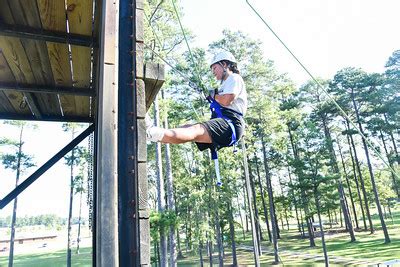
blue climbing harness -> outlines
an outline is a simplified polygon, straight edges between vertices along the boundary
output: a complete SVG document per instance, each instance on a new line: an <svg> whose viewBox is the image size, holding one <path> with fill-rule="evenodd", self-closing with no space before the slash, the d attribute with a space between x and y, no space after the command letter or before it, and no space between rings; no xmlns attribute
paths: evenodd
<svg viewBox="0 0 400 267"><path fill-rule="evenodd" d="M206 98L210 104L210 109L212 113L212 117L210 118L221 118L225 120L228 124L232 130L232 134L231 141L228 146L235 146L235 145L238 140L237 141L236 131L234 126L232 120L222 114L222 106L214 99L210 96ZM215 164L215 168L217 179L217 186L222 186L221 178L220 175L218 158L217 149L219 148L214 147L212 148L211 149L211 157ZM238 112L235 112L241 115L243 115Z"/></svg>

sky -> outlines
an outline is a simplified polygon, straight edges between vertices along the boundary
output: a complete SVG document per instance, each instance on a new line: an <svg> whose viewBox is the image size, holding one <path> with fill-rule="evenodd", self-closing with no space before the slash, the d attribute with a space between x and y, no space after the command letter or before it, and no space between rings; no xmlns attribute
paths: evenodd
<svg viewBox="0 0 400 267"><path fill-rule="evenodd" d="M248 0L292 51L314 76L329 79L339 70L345 67L359 67L368 72L383 72L385 63L394 50L400 49L400 36L399 32L400 20L398 13L400 9L400 1L395 0L254 0ZM299 86L310 78L307 75L253 12L244 0L182 0L183 11L182 24L191 30L196 37L190 47L201 47L207 49L208 44L222 37L222 30L241 31L262 42L265 57L274 61L278 71L287 74ZM69 181L69 170L61 160L21 194L18 201L18 216L52 213L66 218L68 213ZM26 130L25 152L34 155L36 163L39 167L70 141L70 136L63 132L60 123L47 122L38 124L40 130ZM4 197L15 186L15 174L0 167L0 198ZM0 122L0 137L17 137L16 131ZM0 212L0 218L11 214L11 203ZM76 196L74 210L77 217L78 199ZM23 176L23 180L37 168L33 168Z"/></svg>
<svg viewBox="0 0 400 267"><path fill-rule="evenodd" d="M400 21L398 14L400 7L400 1L396 0L255 0L249 0L250 3L309 71L315 76L328 79L333 77L338 70L349 66L361 68L368 72L382 72L387 59L395 50L400 49L400 36L398 32ZM241 31L262 42L265 57L274 61L279 72L287 73L299 86L310 78L299 65L284 48L247 4L245 0L208 0L196 1L182 0L185 15L182 20L183 25L191 30L197 37L197 45L204 48L211 42L217 40L222 36L222 29L228 29L232 31Z"/></svg>

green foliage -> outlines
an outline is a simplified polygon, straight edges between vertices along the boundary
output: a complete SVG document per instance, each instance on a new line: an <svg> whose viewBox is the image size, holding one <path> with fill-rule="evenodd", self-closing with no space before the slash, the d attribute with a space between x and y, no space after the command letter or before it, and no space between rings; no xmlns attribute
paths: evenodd
<svg viewBox="0 0 400 267"><path fill-rule="evenodd" d="M175 212L168 210L162 212L158 212L152 211L150 215L151 236L155 243L159 238L160 233L162 234L166 234L170 229L170 227L176 228L179 222Z"/></svg>
<svg viewBox="0 0 400 267"><path fill-rule="evenodd" d="M53 214L42 214L44 215L18 217L16 221L16 227L33 226L37 225L41 225L45 226L49 228L53 228L57 226L61 226L66 224L66 219ZM4 218L0 218L0 227L10 227L11 225L11 216L8 216Z"/></svg>
<svg viewBox="0 0 400 267"><path fill-rule="evenodd" d="M206 120L210 117L207 105L196 91L219 86L209 71L208 56L220 50L227 50L234 54L239 63L239 68L248 92L249 107L246 116L246 139L250 174L256 183L255 190L258 209L262 210L261 195L257 180L260 176L263 193L267 199L266 176L271 178L274 204L278 218L293 217L295 208L303 217L312 217L316 212L316 196L320 203L322 216L338 213L340 205L339 183L344 184L347 201L352 196L357 206L359 196L357 190L348 193L345 177L349 178L349 186L353 189L361 177L354 177L353 170L361 167L368 205L374 203L373 186L361 149L362 143L358 133L353 126L348 127L344 114L332 103L332 97L348 115L351 120L362 125L367 136L372 139L379 151L384 152L383 141L386 145L388 158L396 170L400 162L397 150L400 112L398 89L400 62L399 52L395 51L388 61L385 74L369 73L361 69L351 67L340 70L329 80L318 79L319 84L330 93L330 98L311 80L298 88L286 74L279 73L274 66L274 62L264 57L261 40L254 40L242 32L235 32L227 29L222 32L222 37L209 45L208 50L191 47L194 63L186 48L170 2L149 1L145 9L148 22L146 37L153 49L172 63L173 67L167 74L167 80L163 88L164 100L160 101L161 120L168 118L169 128ZM233 152L232 147L219 150L220 173L223 180L223 188L215 187L214 167L208 152L199 152L194 144L184 144L177 146L171 146L172 168L174 182L175 216L178 230L185 231L186 244L193 250L198 244L216 240L215 224L220 225L226 241L230 242L228 220L233 212L236 228L240 215L249 212L243 210L246 205L244 187L243 154ZM377 155L373 154L374 170L377 174L376 183L383 205L391 205L397 184L383 164L379 162ZM165 230L162 225L169 225L168 219L161 214L152 213L152 238L157 241L159 232ZM148 152L150 182L155 181L153 147ZM355 163L353 147L347 141L349 136L353 139L359 161ZM155 53L148 49L145 56L149 60L156 59ZM339 144L343 158L343 167L339 157ZM187 31L190 45L193 36ZM155 193L151 192L152 200L156 200ZM189 82L194 83L196 88L189 87Z"/></svg>

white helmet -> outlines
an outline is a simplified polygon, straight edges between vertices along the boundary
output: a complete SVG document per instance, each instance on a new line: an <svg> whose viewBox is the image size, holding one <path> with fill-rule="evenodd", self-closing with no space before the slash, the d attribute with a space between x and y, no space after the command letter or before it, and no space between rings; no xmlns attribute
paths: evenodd
<svg viewBox="0 0 400 267"><path fill-rule="evenodd" d="M214 56L210 63L210 67L214 64L220 61L225 60L229 61L233 63L237 63L235 57L230 52L226 51L222 51L214 55Z"/></svg>

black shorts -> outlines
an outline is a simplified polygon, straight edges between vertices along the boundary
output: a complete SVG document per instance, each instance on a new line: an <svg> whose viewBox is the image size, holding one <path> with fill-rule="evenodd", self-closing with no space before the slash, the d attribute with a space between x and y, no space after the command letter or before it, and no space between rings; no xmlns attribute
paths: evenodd
<svg viewBox="0 0 400 267"><path fill-rule="evenodd" d="M202 151L208 148L217 150L223 147L228 147L232 140L232 128L225 119L219 118L215 118L208 121L199 124L205 127L209 134L212 140L212 143L201 143L195 142L199 150ZM232 124L234 125L236 134L236 140L238 140L242 137L244 130L244 123L243 119L232 119Z"/></svg>

